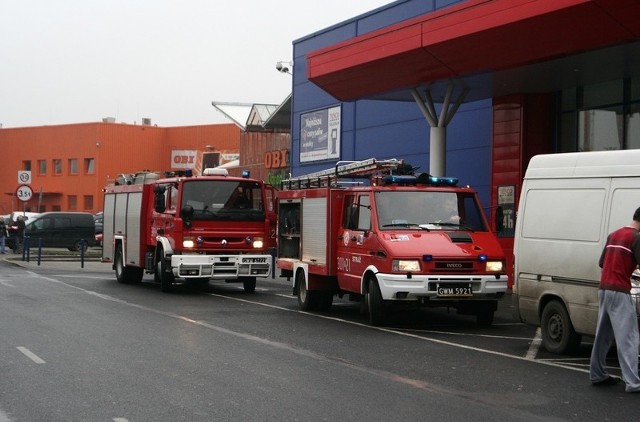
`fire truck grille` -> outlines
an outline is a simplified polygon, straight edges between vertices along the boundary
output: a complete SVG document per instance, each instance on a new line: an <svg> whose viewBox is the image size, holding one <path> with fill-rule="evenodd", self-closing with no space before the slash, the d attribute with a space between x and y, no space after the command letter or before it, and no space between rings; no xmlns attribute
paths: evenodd
<svg viewBox="0 0 640 422"><path fill-rule="evenodd" d="M449 272L453 273L460 272L468 272L474 269L474 263L469 261L440 261L434 263L433 269L441 273L444 272Z"/></svg>
<svg viewBox="0 0 640 422"><path fill-rule="evenodd" d="M271 256L251 255L223 256L203 255L197 255L198 260L203 258L207 262L191 262L190 255L184 255L177 259L183 260L178 267L178 276L188 278L194 278L207 277L213 279L231 279L239 277L266 277L270 275L271 271Z"/></svg>

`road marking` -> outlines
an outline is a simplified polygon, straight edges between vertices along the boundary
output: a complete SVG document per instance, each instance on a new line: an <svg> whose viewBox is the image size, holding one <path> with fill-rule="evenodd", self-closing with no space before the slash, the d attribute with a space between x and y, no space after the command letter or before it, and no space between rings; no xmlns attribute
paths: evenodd
<svg viewBox="0 0 640 422"><path fill-rule="evenodd" d="M513 340L529 340L529 337L524 337L504 336L484 334L472 333L468 333L452 332L431 330L409 329L402 329L401 331L409 332L413 332L433 334L440 334L456 336L480 337L489 338L504 339Z"/></svg>
<svg viewBox="0 0 640 422"><path fill-rule="evenodd" d="M535 335L525 356L525 359L532 360L534 360L537 355L542 341L541 333L541 329L539 326L536 330L536 331Z"/></svg>
<svg viewBox="0 0 640 422"><path fill-rule="evenodd" d="M42 364L47 363L28 349L24 347L18 347L16 348L35 363L38 364Z"/></svg>
<svg viewBox="0 0 640 422"><path fill-rule="evenodd" d="M15 286L3 280L0 280L0 285L2 285L6 287L15 287Z"/></svg>
<svg viewBox="0 0 640 422"><path fill-rule="evenodd" d="M428 338L415 334L384 327L377 327L362 323L300 310L291 309L279 306L213 293L204 293L207 295L244 303L295 313L365 328L411 338L421 341L439 344L522 361L532 362L537 364L580 372L588 373L588 369L583 369L550 361L532 360L524 357L472 346L465 345L443 340ZM223 333L287 350L307 356L319 356L310 351L295 348L289 345L248 334L234 331L202 321L194 320L185 316L137 304L76 286L71 285L59 280L41 275L31 271L27 271L33 276L69 287L103 299L177 319ZM332 359L326 357L322 359L329 361Z"/></svg>
<svg viewBox="0 0 640 422"><path fill-rule="evenodd" d="M129 422L129 420L125 418L117 417L112 419L113 422Z"/></svg>

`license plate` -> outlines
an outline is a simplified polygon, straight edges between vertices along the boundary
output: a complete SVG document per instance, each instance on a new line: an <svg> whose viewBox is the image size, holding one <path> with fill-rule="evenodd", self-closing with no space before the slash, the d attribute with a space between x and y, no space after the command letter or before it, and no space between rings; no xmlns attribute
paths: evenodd
<svg viewBox="0 0 640 422"><path fill-rule="evenodd" d="M465 297L472 296L472 289L470 284L439 284L437 287L437 296L442 297Z"/></svg>

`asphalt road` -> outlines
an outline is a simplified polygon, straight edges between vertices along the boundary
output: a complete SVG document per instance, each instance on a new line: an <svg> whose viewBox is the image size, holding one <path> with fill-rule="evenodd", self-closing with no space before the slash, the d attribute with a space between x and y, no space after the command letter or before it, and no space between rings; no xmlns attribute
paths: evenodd
<svg viewBox="0 0 640 422"><path fill-rule="evenodd" d="M537 350L535 329L512 321L509 297L501 302L493 327L477 327L474 318L438 310L408 311L394 314L386 327L369 327L357 304L338 299L327 313L301 313L287 280L278 278L259 282L255 294L245 294L239 284L212 283L202 288L183 288L172 294L162 294L149 275L141 285L118 285L110 265L88 260L82 268L78 261L0 262L0 263L0 421L213 421L217 420L304 421L341 420L366 421L429 420L457 421L554 420L636 420L640 411L640 395L626 394L622 385L598 388L590 386L586 369L590 345L587 341L575 356L559 357ZM612 374L618 371L612 358Z"/></svg>

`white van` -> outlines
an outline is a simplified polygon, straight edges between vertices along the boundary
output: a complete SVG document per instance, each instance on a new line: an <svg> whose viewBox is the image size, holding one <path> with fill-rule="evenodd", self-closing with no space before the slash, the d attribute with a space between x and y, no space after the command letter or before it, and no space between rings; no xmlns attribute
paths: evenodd
<svg viewBox="0 0 640 422"><path fill-rule="evenodd" d="M541 327L543 347L553 353L567 353L579 346L582 335L594 336L597 322L599 280L601 271L597 263L609 233L631 222L634 212L640 205L640 150L608 151L537 155L531 159L523 182L517 216L514 249L514 275L513 298L516 317L523 322Z"/></svg>

